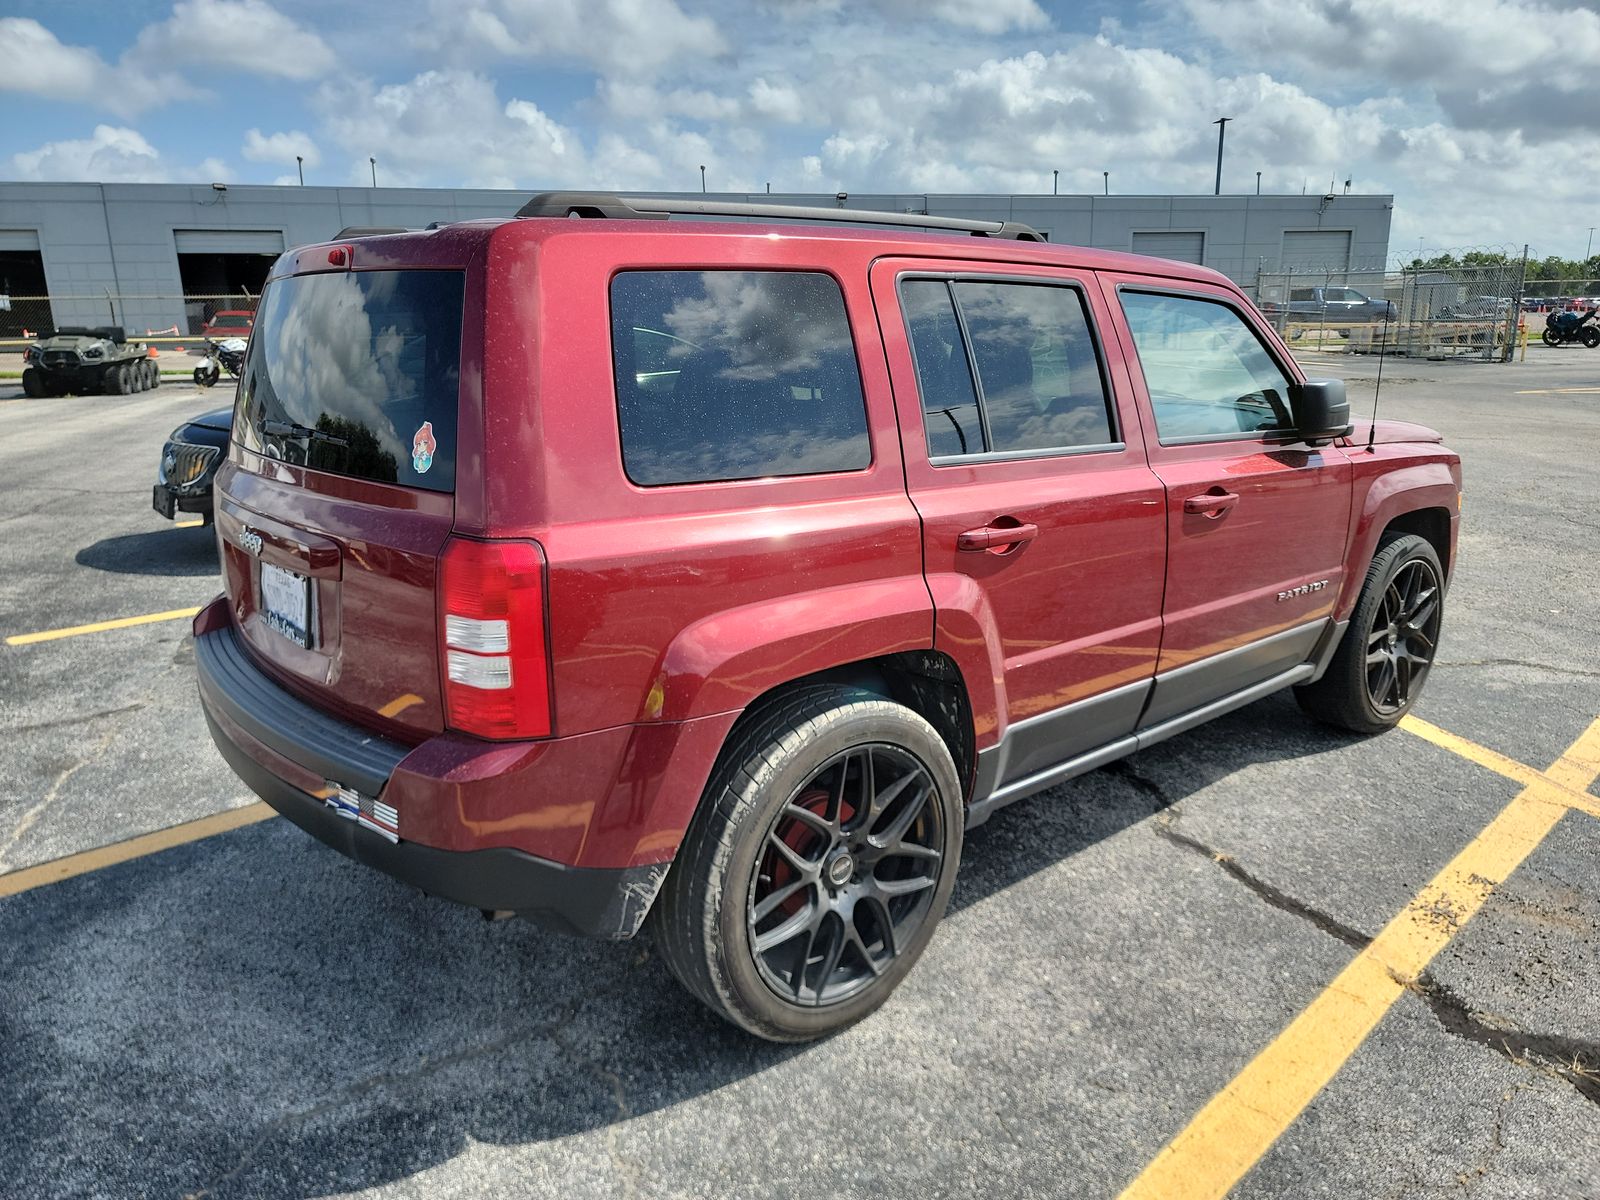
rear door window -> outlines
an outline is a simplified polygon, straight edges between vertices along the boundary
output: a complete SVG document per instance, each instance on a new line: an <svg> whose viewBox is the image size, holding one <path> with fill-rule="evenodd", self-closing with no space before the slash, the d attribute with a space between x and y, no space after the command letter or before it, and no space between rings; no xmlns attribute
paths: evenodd
<svg viewBox="0 0 1600 1200"><path fill-rule="evenodd" d="M866 469L872 462L863 391L842 292L833 277L812 271L624 271L611 285L612 335L623 465L630 480L644 486L802 475Z"/></svg>
<svg viewBox="0 0 1600 1200"><path fill-rule="evenodd" d="M271 281L260 300L240 388L234 431L244 447L272 458L336 474L436 491L453 491L454 480L464 276L460 271L395 270L294 276Z"/></svg>
<svg viewBox="0 0 1600 1200"><path fill-rule="evenodd" d="M910 279L901 284L901 300L916 365L929 456L934 459L983 454L1038 454L1108 447L1115 442L1110 406L1082 294L1072 285L1002 281Z"/></svg>

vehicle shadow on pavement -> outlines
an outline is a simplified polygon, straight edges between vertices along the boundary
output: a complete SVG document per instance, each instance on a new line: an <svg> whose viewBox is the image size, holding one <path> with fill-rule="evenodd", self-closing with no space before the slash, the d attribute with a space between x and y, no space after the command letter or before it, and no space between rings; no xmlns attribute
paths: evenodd
<svg viewBox="0 0 1600 1200"><path fill-rule="evenodd" d="M732 1147L849 1106L835 1088L887 1054L906 1012L936 1012L948 990L925 963L881 1014L854 1030L809 1047L773 1047L722 1024L676 987L646 939L619 945L561 937L513 920L494 924L343 860L284 821L270 821L0 902L0 983L0 1177L14 1196L91 1193L112 1195L319 1196L400 1181L476 1150L476 1143L538 1149L516 1169L548 1196L623 1186L606 1146L612 1127L649 1113L656 1119L629 1127L630 1150L669 1157L738 1154ZM1253 763L1335 750L1351 739L1311 725L1282 697L1210 724L1204 747L1185 737L1004 811L969 837L952 909L969 908ZM799 1057L808 1060L777 1088L751 1082ZM1147 780L1146 770L1186 782L1164 788Z"/></svg>
<svg viewBox="0 0 1600 1200"><path fill-rule="evenodd" d="M79 565L111 573L180 577L193 577L220 574L215 533L211 526L196 526L187 528L166 528L143 533L122 535L97 541L79 550L74 559Z"/></svg>

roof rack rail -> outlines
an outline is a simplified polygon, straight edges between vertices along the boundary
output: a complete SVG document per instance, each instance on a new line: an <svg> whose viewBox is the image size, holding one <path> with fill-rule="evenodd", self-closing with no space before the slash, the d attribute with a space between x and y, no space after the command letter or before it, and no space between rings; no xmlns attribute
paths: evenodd
<svg viewBox="0 0 1600 1200"><path fill-rule="evenodd" d="M603 193L571 192L548 192L535 195L516 212L518 218L551 217L666 220L670 214L763 218L778 222L811 221L898 226L966 232L978 236L1044 242L1044 236L1026 224L1008 221L984 221L906 213L866 210L701 200L622 197Z"/></svg>
<svg viewBox="0 0 1600 1200"><path fill-rule="evenodd" d="M404 233L413 231L406 227L390 226L350 226L342 229L335 235L333 240Z"/></svg>

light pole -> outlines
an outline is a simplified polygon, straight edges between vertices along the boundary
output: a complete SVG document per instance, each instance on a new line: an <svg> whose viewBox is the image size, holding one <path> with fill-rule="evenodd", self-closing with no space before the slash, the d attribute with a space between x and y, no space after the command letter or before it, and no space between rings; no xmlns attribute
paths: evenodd
<svg viewBox="0 0 1600 1200"><path fill-rule="evenodd" d="M1588 241L1586 245L1585 262L1587 262L1591 255L1592 248L1593 234L1596 227L1589 227L1588 232Z"/></svg>
<svg viewBox="0 0 1600 1200"><path fill-rule="evenodd" d="M1058 195L1059 173L1059 169L1054 169L1052 172L1053 177L1052 190L1052 195Z"/></svg>
<svg viewBox="0 0 1600 1200"><path fill-rule="evenodd" d="M372 174L372 184L373 188L377 188L375 165L375 157L369 156L369 163Z"/></svg>
<svg viewBox="0 0 1600 1200"><path fill-rule="evenodd" d="M706 194L706 178L705 174L706 170L706 165L700 165L699 168L701 178L702 194Z"/></svg>
<svg viewBox="0 0 1600 1200"><path fill-rule="evenodd" d="M1256 194L1258 197L1261 193L1261 184L1262 172L1257 170L1256 175Z"/></svg>
<svg viewBox="0 0 1600 1200"><path fill-rule="evenodd" d="M1222 117L1213 122L1218 125L1219 129L1216 174L1215 181L1214 194L1220 195L1220 190L1222 178L1223 150L1226 124L1234 118Z"/></svg>
<svg viewBox="0 0 1600 1200"><path fill-rule="evenodd" d="M1104 194L1109 196L1109 170L1103 170L1103 178Z"/></svg>
<svg viewBox="0 0 1600 1200"><path fill-rule="evenodd" d="M303 156L296 154L297 168L299 176L299 185L304 187L303 162Z"/></svg>

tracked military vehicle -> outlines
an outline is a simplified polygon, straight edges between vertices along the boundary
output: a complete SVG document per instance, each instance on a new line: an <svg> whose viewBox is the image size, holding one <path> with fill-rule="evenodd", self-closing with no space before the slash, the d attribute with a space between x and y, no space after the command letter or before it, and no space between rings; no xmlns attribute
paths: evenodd
<svg viewBox="0 0 1600 1200"><path fill-rule="evenodd" d="M123 329L117 326L89 327L59 327L54 334L28 348L22 380L26 396L35 397L96 393L127 394L157 387L160 373L143 342L129 342Z"/></svg>

